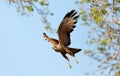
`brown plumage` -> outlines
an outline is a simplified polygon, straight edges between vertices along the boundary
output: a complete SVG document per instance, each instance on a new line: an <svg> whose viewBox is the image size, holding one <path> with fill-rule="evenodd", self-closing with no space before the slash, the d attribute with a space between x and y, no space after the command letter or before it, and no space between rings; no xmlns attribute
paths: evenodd
<svg viewBox="0 0 120 76"><path fill-rule="evenodd" d="M69 67L71 67L71 65L70 65L68 57L67 58L66 54L72 55L70 56L74 57L75 60L78 64L78 62L75 58L75 53L79 52L80 50L81 52L81 49L75 48L70 48L69 46L71 43L70 37L70 33L72 32L75 27L74 23L75 25L77 23L77 19L79 16L80 15L75 15L78 13L74 10L72 10L66 14L61 23L59 26L58 30L57 33L58 31L58 36L59 40L51 38L50 38L45 34L47 33L43 33L43 35L45 39L46 40L51 43L53 47L52 47L56 52L60 52L64 58L68 61Z"/></svg>

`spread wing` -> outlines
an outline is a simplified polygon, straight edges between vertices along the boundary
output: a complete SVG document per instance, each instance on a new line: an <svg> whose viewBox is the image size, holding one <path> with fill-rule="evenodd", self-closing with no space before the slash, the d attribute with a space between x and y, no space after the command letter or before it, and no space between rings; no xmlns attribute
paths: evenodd
<svg viewBox="0 0 120 76"><path fill-rule="evenodd" d="M61 44L67 47L69 44L70 46L71 41L70 40L70 34L73 30L74 27L75 29L75 25L73 25L77 23L77 19L79 16L80 15L75 15L78 13L74 10L72 10L66 14L61 23L58 29L58 35L60 44Z"/></svg>
<svg viewBox="0 0 120 76"><path fill-rule="evenodd" d="M51 38L50 38L45 34L47 33L43 33L43 35L45 39L46 40L52 44L52 45L56 45L60 42L58 40Z"/></svg>

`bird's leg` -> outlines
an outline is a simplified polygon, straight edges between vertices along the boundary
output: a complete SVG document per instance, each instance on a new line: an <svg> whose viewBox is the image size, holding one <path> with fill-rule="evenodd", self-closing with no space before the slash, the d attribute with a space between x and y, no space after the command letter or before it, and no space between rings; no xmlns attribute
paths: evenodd
<svg viewBox="0 0 120 76"><path fill-rule="evenodd" d="M74 53L68 48L66 48L66 52L72 56L77 64L79 63L77 59L75 57Z"/></svg>
<svg viewBox="0 0 120 76"><path fill-rule="evenodd" d="M68 61L68 67L71 68L72 68L72 67L68 58L64 53L61 53L64 58Z"/></svg>
<svg viewBox="0 0 120 76"><path fill-rule="evenodd" d="M77 64L80 62L75 58L75 57L74 55L73 57L74 59Z"/></svg>
<svg viewBox="0 0 120 76"><path fill-rule="evenodd" d="M69 61L68 62L68 66L71 70L72 67Z"/></svg>
<svg viewBox="0 0 120 76"><path fill-rule="evenodd" d="M65 59L68 61L68 66L71 70L72 67L68 58ZM66 57L67 57L67 56L66 55Z"/></svg>

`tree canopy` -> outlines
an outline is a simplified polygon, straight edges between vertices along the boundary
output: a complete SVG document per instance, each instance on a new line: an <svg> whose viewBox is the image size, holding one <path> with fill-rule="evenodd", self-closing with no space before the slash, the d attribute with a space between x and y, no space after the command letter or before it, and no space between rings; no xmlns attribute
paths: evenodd
<svg viewBox="0 0 120 76"><path fill-rule="evenodd" d="M120 0L111 0L113 1L107 0L83 0L79 1L76 1L76 4L79 6L80 10L80 14L82 17L83 25L86 26L87 26L91 29L87 31L89 34L87 43L94 46L96 48L92 49L89 49L83 52L88 55L92 58L96 60L101 63L98 66L99 69L100 74L105 74L103 73L107 70L105 69L109 70L108 73L110 76L111 72L114 72L114 76L118 76L120 73L120 28L120 22L119 18L120 14L120 8L119 3L120 5ZM85 5L87 7L82 7Z"/></svg>
<svg viewBox="0 0 120 76"><path fill-rule="evenodd" d="M97 74L98 72L102 75L106 75L107 74L109 76L113 75L116 76L120 76L120 18L119 20L120 14L120 0L76 0L75 2L78 7L80 11L79 13L81 17L80 18L82 22L81 23L82 26L86 26L89 27L90 30L88 30L88 41L85 42L90 46L94 46L94 48L92 49L88 49L84 50L84 54L89 56L99 62L98 67L98 69ZM29 14L35 11L37 11L40 15L43 23L46 25L45 28L51 30L49 21L47 18L48 15L53 15L50 10L49 8L49 4L50 4L48 0L8 0L8 4L9 3L13 5L15 4L17 11L21 13L21 15ZM108 70L108 72L105 71Z"/></svg>

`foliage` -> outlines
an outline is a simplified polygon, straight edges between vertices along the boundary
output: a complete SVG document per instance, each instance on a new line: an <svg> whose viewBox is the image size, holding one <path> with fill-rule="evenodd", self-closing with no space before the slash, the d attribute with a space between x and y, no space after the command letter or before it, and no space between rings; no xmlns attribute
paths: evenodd
<svg viewBox="0 0 120 76"><path fill-rule="evenodd" d="M47 18L47 16L52 15L54 14L50 12L49 9L49 4L48 0L8 0L9 4L14 5L15 5L16 9L17 7L17 12L21 13L21 15L29 15L35 12L36 10L37 12L41 17L42 20L41 20L45 25L45 29L47 26L47 30L52 31L51 26L50 28L50 24Z"/></svg>
<svg viewBox="0 0 120 76"><path fill-rule="evenodd" d="M120 0L79 0L75 2L79 7L80 9L81 20L82 19L84 27L85 26L87 26L91 29L88 32L89 34L87 43L91 45L93 45L94 49L89 49L83 52L85 53L85 54L90 56L92 58L99 62L100 62L98 66L99 72L101 74L105 74L107 72L107 74L109 74L109 76L113 75L110 73L114 73L114 76L120 76L120 19L119 21L120 13ZM105 70L109 70L109 72L108 72Z"/></svg>
<svg viewBox="0 0 120 76"><path fill-rule="evenodd" d="M84 26L88 26L90 30L88 30L88 39L87 43L94 47L94 49L88 49L84 51L84 55L85 54L89 56L95 60L99 62L99 63L97 66L99 71L95 71L98 73L98 72L102 75L109 74L106 76L120 76L120 18L119 20L120 14L120 0L77 0L75 3L79 6L81 19ZM33 11L37 11L40 15L43 23L47 26L44 27L49 30L53 30L50 27L50 23L48 22L47 17L48 15L52 15L54 14L50 12L48 6L49 8L49 2L46 0L9 0L8 2L13 5L15 4L17 8L17 11L21 13L23 15L29 14L35 12ZM108 71L108 72L106 71L107 69ZM90 73L85 73L88 74Z"/></svg>

